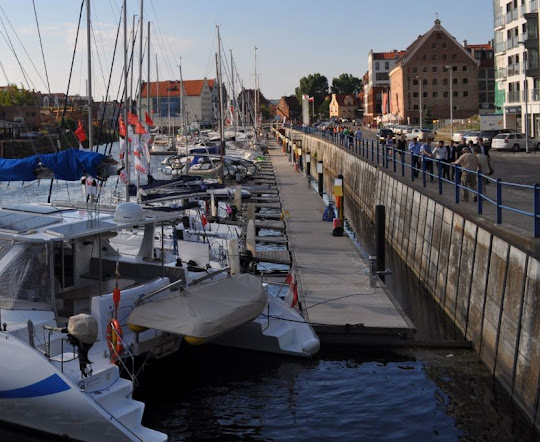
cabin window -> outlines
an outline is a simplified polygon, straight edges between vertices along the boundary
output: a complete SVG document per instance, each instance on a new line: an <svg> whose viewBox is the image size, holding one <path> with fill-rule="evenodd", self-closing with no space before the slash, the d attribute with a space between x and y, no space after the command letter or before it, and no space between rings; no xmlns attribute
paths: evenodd
<svg viewBox="0 0 540 442"><path fill-rule="evenodd" d="M54 274L56 281L61 289L73 288L75 284L74 271L75 267L74 262L74 245L72 241L66 242L56 243L54 247Z"/></svg>

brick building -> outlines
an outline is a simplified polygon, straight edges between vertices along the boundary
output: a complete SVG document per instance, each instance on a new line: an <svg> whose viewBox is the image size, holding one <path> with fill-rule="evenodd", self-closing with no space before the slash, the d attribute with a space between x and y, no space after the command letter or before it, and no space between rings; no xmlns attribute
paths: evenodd
<svg viewBox="0 0 540 442"><path fill-rule="evenodd" d="M275 115L281 122L285 118L287 122L294 120L300 120L302 115L302 110L301 106L296 97L297 96L291 95L293 96L282 96L277 106Z"/></svg>
<svg viewBox="0 0 540 442"><path fill-rule="evenodd" d="M441 24L438 18L433 27L427 32L419 37L408 47L406 52L398 61L389 75L390 81L389 97L390 101L390 112L397 117L399 121L408 124L419 125L421 108L424 116L428 113L436 120L450 118L450 107L452 106L454 119L464 119L477 114L479 108L478 69L480 62L473 57Z"/></svg>

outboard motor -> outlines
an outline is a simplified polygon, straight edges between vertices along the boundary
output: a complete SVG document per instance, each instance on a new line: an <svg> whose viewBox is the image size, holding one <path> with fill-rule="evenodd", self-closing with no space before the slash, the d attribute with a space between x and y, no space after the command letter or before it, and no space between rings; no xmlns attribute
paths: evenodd
<svg viewBox="0 0 540 442"><path fill-rule="evenodd" d="M88 353L93 344L96 342L98 334L98 322L93 316L86 314L78 314L69 318L67 330L68 336L68 340L73 346L77 347L80 369L83 377L87 377L91 370L86 367L92 363L88 357Z"/></svg>

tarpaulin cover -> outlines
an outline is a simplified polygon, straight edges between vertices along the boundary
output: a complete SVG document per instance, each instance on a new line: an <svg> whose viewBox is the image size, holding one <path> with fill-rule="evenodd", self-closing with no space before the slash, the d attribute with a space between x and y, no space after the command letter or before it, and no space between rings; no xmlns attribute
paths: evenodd
<svg viewBox="0 0 540 442"><path fill-rule="evenodd" d="M68 149L58 153L36 155L21 159L0 159L0 181L32 181L36 179L35 172L41 163L42 166L52 170L56 179L71 181L76 181L87 175L92 176L97 176L97 169L100 163L105 157L103 154L75 149Z"/></svg>
<svg viewBox="0 0 540 442"><path fill-rule="evenodd" d="M128 323L155 329L179 335L210 339L225 333L256 318L263 311L267 304L267 296L259 278L249 274L240 274L211 283L190 287L179 295L157 300L137 307L132 311L128 319Z"/></svg>

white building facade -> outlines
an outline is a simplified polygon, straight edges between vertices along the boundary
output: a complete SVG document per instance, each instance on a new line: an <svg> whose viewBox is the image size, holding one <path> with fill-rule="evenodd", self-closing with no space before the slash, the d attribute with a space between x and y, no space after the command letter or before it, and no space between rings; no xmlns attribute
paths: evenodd
<svg viewBox="0 0 540 442"><path fill-rule="evenodd" d="M493 0L494 10L494 43L495 65L495 107L504 114L504 127L527 133L534 137L540 137L540 109L539 56L538 17L540 0Z"/></svg>

